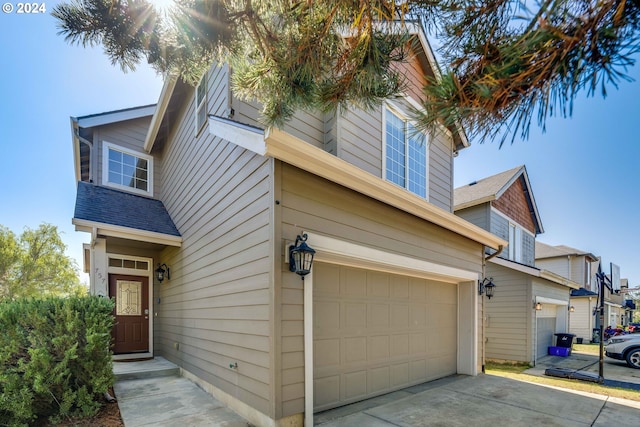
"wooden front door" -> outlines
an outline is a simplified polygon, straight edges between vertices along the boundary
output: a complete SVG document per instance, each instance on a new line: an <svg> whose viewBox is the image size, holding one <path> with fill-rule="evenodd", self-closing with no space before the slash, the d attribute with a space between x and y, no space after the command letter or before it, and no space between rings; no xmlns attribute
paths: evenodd
<svg viewBox="0 0 640 427"><path fill-rule="evenodd" d="M115 323L112 332L112 338L114 346L113 354L149 352L149 306L148 302L149 292L148 277L113 274L109 274L109 296L115 299L115 307L114 311Z"/></svg>

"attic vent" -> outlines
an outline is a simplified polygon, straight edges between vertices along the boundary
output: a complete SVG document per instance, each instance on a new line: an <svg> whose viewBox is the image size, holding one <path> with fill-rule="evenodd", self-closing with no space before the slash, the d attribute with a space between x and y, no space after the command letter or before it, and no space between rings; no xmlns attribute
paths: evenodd
<svg viewBox="0 0 640 427"><path fill-rule="evenodd" d="M472 186L477 184L477 181L474 181L470 183L469 186Z"/></svg>

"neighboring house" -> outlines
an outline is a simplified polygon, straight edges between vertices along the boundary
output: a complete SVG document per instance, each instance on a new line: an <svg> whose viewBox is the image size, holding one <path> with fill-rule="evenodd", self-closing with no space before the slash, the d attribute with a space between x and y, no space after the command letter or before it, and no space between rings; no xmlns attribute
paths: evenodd
<svg viewBox="0 0 640 427"><path fill-rule="evenodd" d="M578 288L578 284L559 275L535 266L535 240L537 235L544 232L525 166L520 166L455 189L454 196L455 214L483 228L509 242L509 246L488 261L486 267L486 276L491 277L496 286L494 298L485 301L486 320L484 334L486 359L514 361L535 364L537 359L548 354L548 347L556 343L555 333L566 333L568 328L569 294L572 289Z"/></svg>
<svg viewBox="0 0 640 427"><path fill-rule="evenodd" d="M256 425L312 425L313 413L453 374L475 375L483 368L482 297L478 295L478 281L484 277L485 246L498 250L506 241L452 214L454 153L468 146L463 132L442 128L435 134L416 134L407 113L417 100L426 75L436 74L433 56L420 26L413 27L415 56L403 66L413 82L406 95L385 103L374 111L349 110L346 114L299 113L282 129L260 129L257 106L235 98L229 87L229 67L212 67L195 90L176 78L166 80L157 106L72 118L78 194L73 222L78 230L92 233L85 250L92 292L116 298L115 357L128 359L160 355L179 365L183 373ZM303 279L288 270L288 248L302 232L308 235L307 244L316 250L312 272ZM168 275L160 284L153 276L158 264Z"/></svg>
<svg viewBox="0 0 640 427"><path fill-rule="evenodd" d="M579 284L580 288L571 292L571 304L575 309L570 314L570 333L575 334L577 338L581 338L585 341L596 341L598 337L594 337L594 329L599 329L597 308L598 304L598 283L596 279L600 259L594 254L564 245L551 246L540 242L536 242L536 266L544 268L569 279ZM609 323L611 318L616 316L617 308L611 305L611 292L605 288L605 319L605 323Z"/></svg>

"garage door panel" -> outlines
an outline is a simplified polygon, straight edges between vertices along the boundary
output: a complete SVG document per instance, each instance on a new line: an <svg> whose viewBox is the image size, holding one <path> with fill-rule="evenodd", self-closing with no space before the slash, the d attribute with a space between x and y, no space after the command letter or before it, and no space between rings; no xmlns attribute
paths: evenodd
<svg viewBox="0 0 640 427"><path fill-rule="evenodd" d="M398 304L392 304L390 313L391 317L390 323L390 327L395 330L400 329L408 329L409 323L409 306L405 304L400 305Z"/></svg>
<svg viewBox="0 0 640 427"><path fill-rule="evenodd" d="M388 298L390 293L389 276L388 274L373 272L367 272L367 295L373 297Z"/></svg>
<svg viewBox="0 0 640 427"><path fill-rule="evenodd" d="M428 314L427 309L425 305L411 305L410 310L410 329L415 329L422 330L426 328L427 322L427 318Z"/></svg>
<svg viewBox="0 0 640 427"><path fill-rule="evenodd" d="M345 311L344 319L345 319L343 327L346 329L343 331L347 333L352 332L347 329L352 329L361 330L366 328L367 324L367 307L366 303L360 303L346 302L343 303Z"/></svg>
<svg viewBox="0 0 640 427"><path fill-rule="evenodd" d="M316 301L314 304L314 336L322 337L340 328L340 303L336 301Z"/></svg>
<svg viewBox="0 0 640 427"><path fill-rule="evenodd" d="M365 297L367 289L366 278L366 271L364 270L348 268L343 268L343 271L341 275L341 294L349 296Z"/></svg>
<svg viewBox="0 0 640 427"><path fill-rule="evenodd" d="M418 360L414 360L410 362L410 369L409 374L411 383L415 383L419 381L424 381L425 378L427 378L427 365L425 359L420 359Z"/></svg>
<svg viewBox="0 0 640 427"><path fill-rule="evenodd" d="M315 410L322 410L354 402L430 380L455 373L457 348L457 286L391 274L357 269L350 267L339 267L339 275L333 265L328 273L324 270L327 265L317 262L314 266L314 332L322 331L322 335L314 335L314 390L318 389L322 396L314 400ZM438 303L429 300L429 287L438 285L447 288L446 294L454 299ZM330 280L339 276L339 285L323 286L316 283L321 279ZM339 396L336 402L336 377L339 377ZM333 295L327 289L340 289L339 294Z"/></svg>
<svg viewBox="0 0 640 427"><path fill-rule="evenodd" d="M367 391L369 395L377 392L380 390L388 390L390 387L390 377L389 366L384 366L382 367L368 370L367 387L368 387Z"/></svg>
<svg viewBox="0 0 640 427"><path fill-rule="evenodd" d="M388 360L390 355L389 339L389 335L382 335L378 336L373 336L368 339L368 346L369 356L368 361L374 363L376 362Z"/></svg>
<svg viewBox="0 0 640 427"><path fill-rule="evenodd" d="M329 377L317 378L314 381L314 407L322 407L335 405L340 402L340 375L327 376Z"/></svg>
<svg viewBox="0 0 640 427"><path fill-rule="evenodd" d="M389 283L390 281L391 298L398 299L409 299L409 281L407 277L401 276L391 275Z"/></svg>
<svg viewBox="0 0 640 427"><path fill-rule="evenodd" d="M390 324L389 319L389 305L385 304L369 303L368 307L367 329L372 330L388 329Z"/></svg>
<svg viewBox="0 0 640 427"><path fill-rule="evenodd" d="M390 366L390 375L391 387L396 388L406 386L409 384L409 363L403 363Z"/></svg>
<svg viewBox="0 0 640 427"><path fill-rule="evenodd" d="M391 344L391 357L400 357L405 356L405 357L409 355L409 334L398 334L390 336Z"/></svg>
<svg viewBox="0 0 640 427"><path fill-rule="evenodd" d="M342 389L341 400L350 401L354 401L354 399L359 399L366 398L367 394L367 370L362 370L344 374L342 377Z"/></svg>
<svg viewBox="0 0 640 427"><path fill-rule="evenodd" d="M319 369L330 366L339 366L341 362L340 357L341 354L340 349L340 339L336 338L330 339L316 340L314 344L314 365L314 369Z"/></svg>
<svg viewBox="0 0 640 427"><path fill-rule="evenodd" d="M352 337L348 338L344 338L344 354L342 359L346 364L357 363L366 363L367 359L367 339L364 337Z"/></svg>

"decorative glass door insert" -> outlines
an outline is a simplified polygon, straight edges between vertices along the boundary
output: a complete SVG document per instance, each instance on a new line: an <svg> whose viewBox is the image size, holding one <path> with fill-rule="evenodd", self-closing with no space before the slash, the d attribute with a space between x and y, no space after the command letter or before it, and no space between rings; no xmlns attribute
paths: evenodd
<svg viewBox="0 0 640 427"><path fill-rule="evenodd" d="M140 316L142 313L142 283L137 281L117 280L116 285L117 292L116 303L116 315L121 316Z"/></svg>

